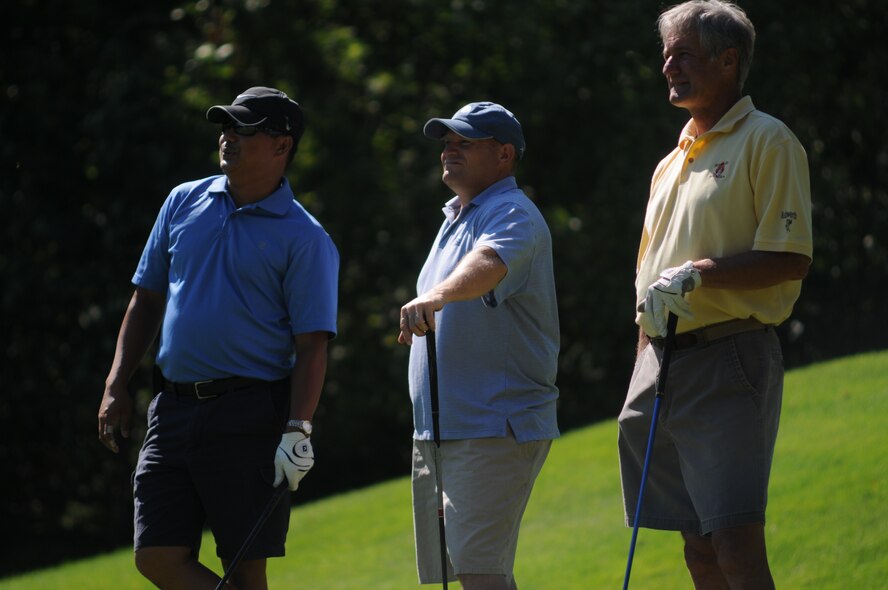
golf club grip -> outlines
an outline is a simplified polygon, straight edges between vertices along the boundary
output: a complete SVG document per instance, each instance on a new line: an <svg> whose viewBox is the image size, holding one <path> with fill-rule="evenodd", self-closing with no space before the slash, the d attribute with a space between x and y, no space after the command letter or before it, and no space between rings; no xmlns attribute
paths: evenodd
<svg viewBox="0 0 888 590"><path fill-rule="evenodd" d="M219 582L216 587L216 590L222 590L253 543L266 522L271 515L281 499L289 489L286 479L274 492L272 497L264 509L258 520L240 548Z"/></svg>
<svg viewBox="0 0 888 590"><path fill-rule="evenodd" d="M429 329L425 335L427 350L427 359L429 374L430 400L434 441L437 447L440 447L439 406L438 377L435 332Z"/></svg>
<svg viewBox="0 0 888 590"><path fill-rule="evenodd" d="M443 590L448 590L448 576L447 559L446 548L441 554L442 584ZM439 518L439 542L441 547L446 547L446 537L444 523L442 514Z"/></svg>
<svg viewBox="0 0 888 590"><path fill-rule="evenodd" d="M441 470L441 460L439 456L440 446L439 405L438 378L435 332L429 329L425 335L427 350L427 361L429 374L430 399L432 418L433 437L435 445L434 456L436 476L437 510L437 515L439 527L439 540L441 556L442 586L444 590L448 589L446 539L443 500L443 480Z"/></svg>
<svg viewBox="0 0 888 590"><path fill-rule="evenodd" d="M667 328L663 350L663 356L660 365L660 369L657 376L656 385L656 395L661 398L665 393L665 387L672 354L675 342L675 334L678 318L674 313L670 312L667 321Z"/></svg>

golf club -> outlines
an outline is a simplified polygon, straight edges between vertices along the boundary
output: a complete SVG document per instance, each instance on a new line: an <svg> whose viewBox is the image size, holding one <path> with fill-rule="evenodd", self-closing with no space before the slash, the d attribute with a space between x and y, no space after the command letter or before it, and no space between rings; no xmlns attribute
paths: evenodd
<svg viewBox="0 0 888 590"><path fill-rule="evenodd" d="M219 582L216 587L216 590L222 590L235 571L237 567L252 544L281 499L289 489L286 479L281 485L276 488L270 500L264 509L258 520L240 548Z"/></svg>
<svg viewBox="0 0 888 590"><path fill-rule="evenodd" d="M667 321L667 328L662 358L655 385L655 397L650 429L634 519L633 529L623 586L623 590L628 590L629 581L638 533L644 493L653 447L658 419L660 403L664 395L669 366L674 345L675 331L678 317L670 312Z"/></svg>
<svg viewBox="0 0 888 590"><path fill-rule="evenodd" d="M437 365L435 335L434 331L428 330L425 336L427 347L433 435L435 446L434 457L436 476L437 502L437 511L439 531L442 577L442 587L446 590L448 586L447 563L447 555L443 501L442 472L442 467L439 455L440 449L439 406Z"/></svg>

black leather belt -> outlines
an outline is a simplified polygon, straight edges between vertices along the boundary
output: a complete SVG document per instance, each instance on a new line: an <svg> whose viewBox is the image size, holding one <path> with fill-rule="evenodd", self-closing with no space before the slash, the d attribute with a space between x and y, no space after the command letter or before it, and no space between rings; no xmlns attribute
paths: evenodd
<svg viewBox="0 0 888 590"><path fill-rule="evenodd" d="M699 329L675 335L674 339L674 350L689 349L742 333L766 329L768 326L753 318L748 318L729 321L704 327ZM665 343L665 338L659 337L651 339L652 346L662 349Z"/></svg>
<svg viewBox="0 0 888 590"><path fill-rule="evenodd" d="M236 377L187 383L178 383L165 380L165 386L167 390L175 392L179 396L194 397L198 399L211 399L229 393L262 384L270 384L270 382L254 378Z"/></svg>

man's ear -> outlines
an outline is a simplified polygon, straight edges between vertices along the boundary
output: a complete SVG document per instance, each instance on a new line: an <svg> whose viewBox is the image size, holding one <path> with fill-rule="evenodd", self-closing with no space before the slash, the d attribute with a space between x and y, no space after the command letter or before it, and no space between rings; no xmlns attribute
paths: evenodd
<svg viewBox="0 0 888 590"><path fill-rule="evenodd" d="M282 140L278 145L275 151L276 154L288 154L291 148L293 140L291 136L286 135L281 137Z"/></svg>
<svg viewBox="0 0 888 590"><path fill-rule="evenodd" d="M720 58L721 64L723 68L737 68L739 63L738 49L734 48L728 48L721 54Z"/></svg>
<svg viewBox="0 0 888 590"><path fill-rule="evenodd" d="M500 153L500 160L506 160L511 161L516 159L516 151L514 145L510 144L503 144Z"/></svg>

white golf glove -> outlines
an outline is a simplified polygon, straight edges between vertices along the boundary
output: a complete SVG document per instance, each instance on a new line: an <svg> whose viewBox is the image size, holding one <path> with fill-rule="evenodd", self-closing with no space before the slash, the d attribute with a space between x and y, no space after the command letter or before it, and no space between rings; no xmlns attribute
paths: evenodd
<svg viewBox="0 0 888 590"><path fill-rule="evenodd" d="M646 333L651 337L666 336L668 315L670 311L679 317L688 320L693 320L694 316L687 301L684 299L684 295L702 284L702 279L699 271L693 267L693 261L688 261L681 266L665 269L661 274L658 280L649 286L641 320Z"/></svg>
<svg viewBox="0 0 888 590"><path fill-rule="evenodd" d="M286 477L289 489L294 492L298 487L299 483L314 464L314 458L312 446L309 438L303 432L287 432L282 435L281 441L277 449L274 462L275 468L275 476L274 487L279 486Z"/></svg>

